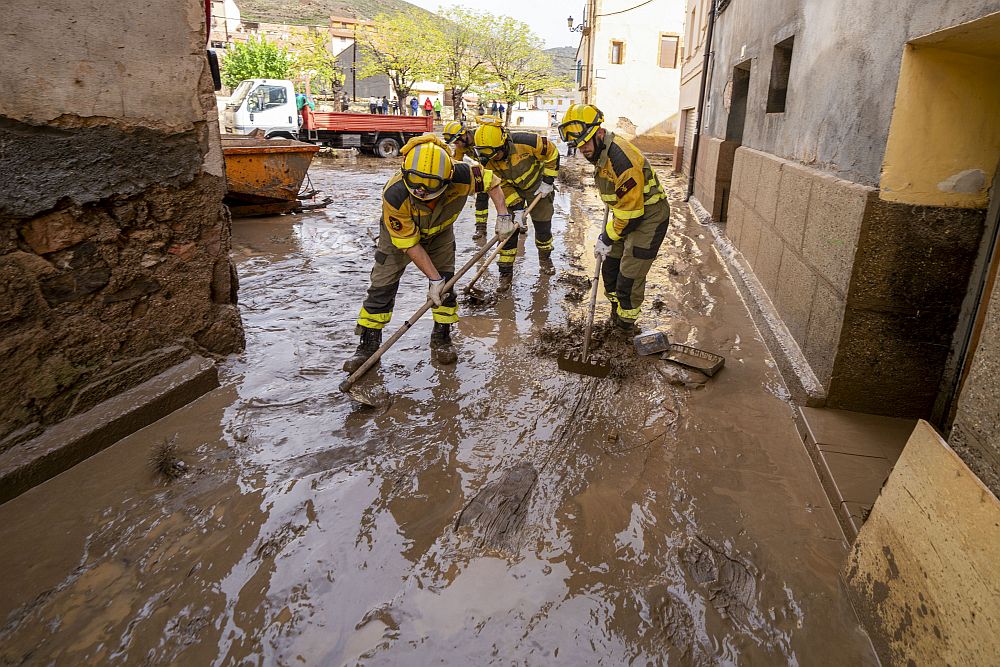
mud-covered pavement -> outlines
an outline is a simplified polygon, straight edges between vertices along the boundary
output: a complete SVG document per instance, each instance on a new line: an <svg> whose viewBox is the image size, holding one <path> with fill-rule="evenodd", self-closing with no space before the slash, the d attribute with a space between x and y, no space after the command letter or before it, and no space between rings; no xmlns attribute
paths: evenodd
<svg viewBox="0 0 1000 667"><path fill-rule="evenodd" d="M708 232L686 216L680 184L668 178L674 208L670 233L650 275L642 325L726 357L726 367L712 379L656 359L637 359L628 342L607 334L608 302L598 301L596 355L615 364L611 377L601 380L558 372L556 354L580 343L592 246L602 212L580 157L565 167L554 218L556 276L540 277L532 240L518 263L513 292L484 306L460 308L457 366L439 368L429 357L430 315L405 336L363 383L384 389L394 398L388 409L366 409L339 392L340 366L357 344L352 325L368 282L381 186L396 166L387 161L361 158L315 164L311 179L337 201L325 211L235 223L233 233L248 351L224 364L224 387L1 507L0 664L508 665L655 664L868 664L876 661L837 578L847 547L794 427L781 382L714 250ZM391 332L424 301L427 281L412 266L403 278ZM153 450L172 437L188 472L171 482L150 467ZM471 204L457 223L459 263L473 254ZM495 268L482 285L496 287Z"/></svg>

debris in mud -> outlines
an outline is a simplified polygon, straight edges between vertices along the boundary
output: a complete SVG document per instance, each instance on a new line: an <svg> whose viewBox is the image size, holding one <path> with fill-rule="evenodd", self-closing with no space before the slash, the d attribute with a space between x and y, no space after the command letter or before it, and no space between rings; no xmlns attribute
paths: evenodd
<svg viewBox="0 0 1000 667"><path fill-rule="evenodd" d="M657 298L652 301L652 311L656 314L660 313L667 308L667 304L661 299Z"/></svg>
<svg viewBox="0 0 1000 667"><path fill-rule="evenodd" d="M392 396L381 386L377 385L361 386L354 384L349 387L347 394L356 402L361 404L366 407L379 408L388 407L392 402Z"/></svg>
<svg viewBox="0 0 1000 667"><path fill-rule="evenodd" d="M460 301L462 305L471 308L486 308L495 305L499 299L498 293L494 290L485 290L475 289L469 292L463 292Z"/></svg>
<svg viewBox="0 0 1000 667"><path fill-rule="evenodd" d="M723 618L730 618L744 629L750 630L750 622L756 606L756 602L759 573L755 567L727 554L724 549L715 545L698 535L683 552L682 559L690 576L708 592L708 599Z"/></svg>
<svg viewBox="0 0 1000 667"><path fill-rule="evenodd" d="M519 549L520 532L524 525L530 500L529 496L537 481L538 475L531 463L522 463L504 472L501 477L482 488L460 513L455 524L456 531L464 528L472 532L479 546L492 548L515 554Z"/></svg>
<svg viewBox="0 0 1000 667"><path fill-rule="evenodd" d="M172 481L181 477L189 470L186 463L180 459L177 453L177 434L170 438L163 440L154 447L149 463L154 473L168 481Z"/></svg>
<svg viewBox="0 0 1000 667"><path fill-rule="evenodd" d="M676 651L684 664L702 664L698 651L697 638L693 619L690 612L683 602L672 594L666 585L660 584L647 589L645 596L649 611L648 623L653 629L654 637L658 643L669 651Z"/></svg>
<svg viewBox="0 0 1000 667"><path fill-rule="evenodd" d="M631 335L625 334L615 327L609 320L594 323L591 334L592 337L588 353L590 362L609 365L611 369L608 377L616 379L628 378L646 362L634 354ZM585 324L584 318L570 318L564 325L544 327L534 341L533 351L540 356L555 358L565 355L579 357L582 353Z"/></svg>
<svg viewBox="0 0 1000 667"><path fill-rule="evenodd" d="M290 522L284 524L260 543L255 551L253 561L261 560L272 559L280 553L287 545L300 536L306 531L307 526L296 524Z"/></svg>
<svg viewBox="0 0 1000 667"><path fill-rule="evenodd" d="M567 286L567 290L564 298L566 302L575 303L579 303L585 300L589 295L591 287L591 278L585 276L564 272L557 278L557 282Z"/></svg>

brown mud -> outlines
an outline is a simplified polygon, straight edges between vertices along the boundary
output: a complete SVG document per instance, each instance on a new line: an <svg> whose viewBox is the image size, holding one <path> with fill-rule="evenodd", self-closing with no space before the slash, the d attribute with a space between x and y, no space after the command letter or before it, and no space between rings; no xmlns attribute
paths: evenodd
<svg viewBox="0 0 1000 667"><path fill-rule="evenodd" d="M875 659L837 576L846 556L846 544L793 426L784 388L705 232L683 209L683 184L663 173L675 209L667 239L651 273L641 326L668 331L672 341L724 354L727 368L712 379L654 358L636 358L630 340L608 331L609 303L600 295L592 349L616 366L604 380L559 372L555 355L581 346L592 246L603 211L582 158L569 159L555 200L556 276L540 276L533 241L518 260L513 289L482 308L460 308L456 366L440 366L429 358L430 317L420 320L361 382L393 397L384 409L363 408L338 391L342 364L355 348L354 320L368 284L381 187L395 165L374 158L317 162L311 173L314 186L336 200L326 211L234 223L233 239L247 352L224 363L223 387L1 507L0 664L424 665L743 664L874 664ZM411 268L403 277L391 332L424 302L427 282ZM459 260L474 253L472 206L457 223ZM184 461L184 474L171 478L150 467L157 455L167 470ZM483 286L496 285L491 267Z"/></svg>

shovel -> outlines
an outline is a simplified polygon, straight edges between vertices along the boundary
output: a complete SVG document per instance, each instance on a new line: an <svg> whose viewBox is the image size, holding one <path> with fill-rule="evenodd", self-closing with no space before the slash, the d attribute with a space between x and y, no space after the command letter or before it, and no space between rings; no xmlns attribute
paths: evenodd
<svg viewBox="0 0 1000 667"><path fill-rule="evenodd" d="M558 366L561 370L604 379L610 373L610 365L606 363L593 362L588 359L589 345L596 306L596 302L602 259L597 260L594 276L592 282L591 296L588 316L585 328L583 350L578 359L573 354L561 354L558 359Z"/></svg>
<svg viewBox="0 0 1000 667"><path fill-rule="evenodd" d="M519 231L515 227L515 231L506 237L498 244L496 249L489 256L475 275L472 280L463 290L464 293L469 301L478 304L485 302L485 294L483 290L475 287L476 282L481 278L491 265L503 247L512 236ZM532 201L525 212L525 220L542 196L538 194Z"/></svg>
<svg viewBox="0 0 1000 667"><path fill-rule="evenodd" d="M355 383L376 364L386 351L416 323L425 312L433 306L432 300L428 299L389 339L385 341L371 357L359 368L339 385L340 392L349 394L352 398L365 405L376 407L385 404L385 396L373 396L354 387ZM489 251L492 246L502 240L498 233L448 280L443 289L443 294L450 292L457 281L466 273Z"/></svg>

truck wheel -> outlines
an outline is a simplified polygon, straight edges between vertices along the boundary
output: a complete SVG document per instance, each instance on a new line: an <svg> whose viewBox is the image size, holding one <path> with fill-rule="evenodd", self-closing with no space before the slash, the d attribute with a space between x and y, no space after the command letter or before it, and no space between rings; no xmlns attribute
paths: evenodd
<svg viewBox="0 0 1000 667"><path fill-rule="evenodd" d="M285 139L294 140L295 138L290 132L280 131L267 135L266 139Z"/></svg>
<svg viewBox="0 0 1000 667"><path fill-rule="evenodd" d="M385 158L389 158L398 156L400 146L397 140L391 137L384 137L377 142L375 149L376 154L380 157Z"/></svg>

